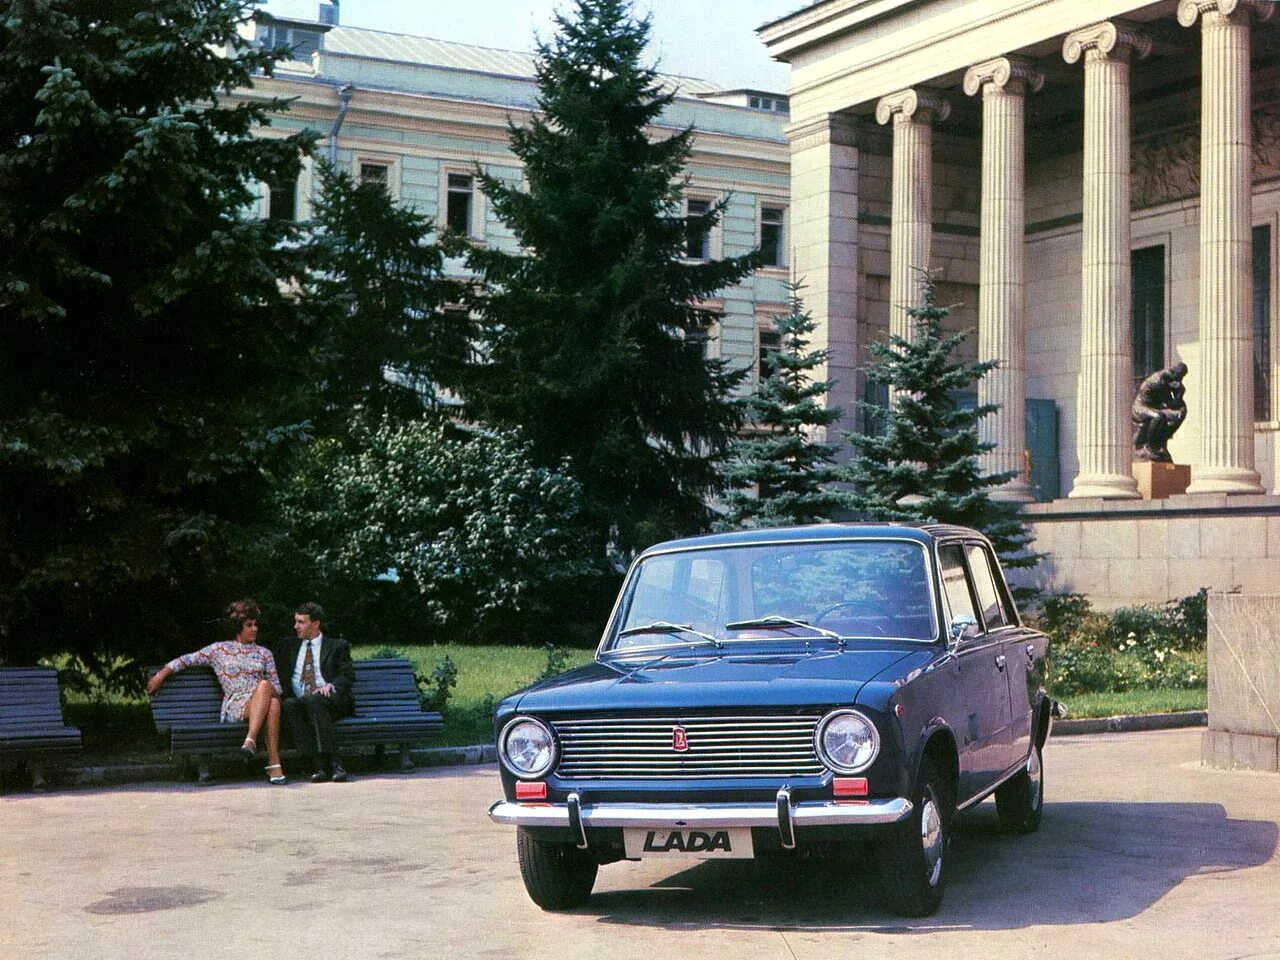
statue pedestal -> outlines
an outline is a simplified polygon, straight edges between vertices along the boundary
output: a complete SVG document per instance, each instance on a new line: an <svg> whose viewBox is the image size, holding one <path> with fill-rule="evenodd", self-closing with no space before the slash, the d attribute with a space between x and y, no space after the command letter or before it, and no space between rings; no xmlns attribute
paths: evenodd
<svg viewBox="0 0 1280 960"><path fill-rule="evenodd" d="M1132 472L1136 480L1139 493L1144 500L1155 500L1185 493L1191 481L1191 465L1148 461L1133 461Z"/></svg>

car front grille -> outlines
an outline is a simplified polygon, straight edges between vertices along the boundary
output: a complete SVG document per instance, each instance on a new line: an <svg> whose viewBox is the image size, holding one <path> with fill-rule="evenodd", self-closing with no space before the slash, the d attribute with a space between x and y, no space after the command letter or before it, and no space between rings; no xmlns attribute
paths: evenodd
<svg viewBox="0 0 1280 960"><path fill-rule="evenodd" d="M605 718L563 720L552 723L562 749L557 775L565 779L621 779L760 778L821 775L825 768L816 755L812 738L819 719L817 715ZM678 729L683 731L688 749L677 751Z"/></svg>

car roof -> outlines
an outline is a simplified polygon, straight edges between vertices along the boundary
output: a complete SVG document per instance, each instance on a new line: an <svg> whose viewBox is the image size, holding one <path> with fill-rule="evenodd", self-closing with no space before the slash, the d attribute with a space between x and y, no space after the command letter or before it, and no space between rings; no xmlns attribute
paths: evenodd
<svg viewBox="0 0 1280 960"><path fill-rule="evenodd" d="M985 536L972 528L946 524L869 523L830 523L822 524L745 530L679 539L656 544L643 551L640 556L677 550L747 545L765 543L855 539L882 539L889 537L916 541L928 545L940 540L961 537L986 541Z"/></svg>

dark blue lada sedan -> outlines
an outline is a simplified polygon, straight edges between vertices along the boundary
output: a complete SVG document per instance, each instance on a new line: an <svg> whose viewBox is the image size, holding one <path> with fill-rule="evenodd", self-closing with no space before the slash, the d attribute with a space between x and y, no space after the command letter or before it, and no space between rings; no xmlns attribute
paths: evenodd
<svg viewBox="0 0 1280 960"><path fill-rule="evenodd" d="M825 854L872 842L890 907L909 916L935 912L945 885L947 837L953 815L994 793L1001 823L1015 832L1035 832L1042 816L1043 752L1054 706L1045 689L1046 636L1022 625L991 546L981 534L959 526L817 525L709 536L660 544L642 553L628 574L593 663L515 693L499 705L495 725L505 797L489 810L497 823L517 825L518 860L529 896L544 909L572 908L588 899L600 864L640 858L734 858Z"/></svg>

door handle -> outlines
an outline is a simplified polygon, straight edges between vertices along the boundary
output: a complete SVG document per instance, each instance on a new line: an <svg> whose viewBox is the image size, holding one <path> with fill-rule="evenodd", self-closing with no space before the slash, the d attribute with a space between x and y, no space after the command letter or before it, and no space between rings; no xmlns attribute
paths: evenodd
<svg viewBox="0 0 1280 960"><path fill-rule="evenodd" d="M995 664L998 670L1004 671L1006 663L1006 658L1003 654L995 656Z"/></svg>

